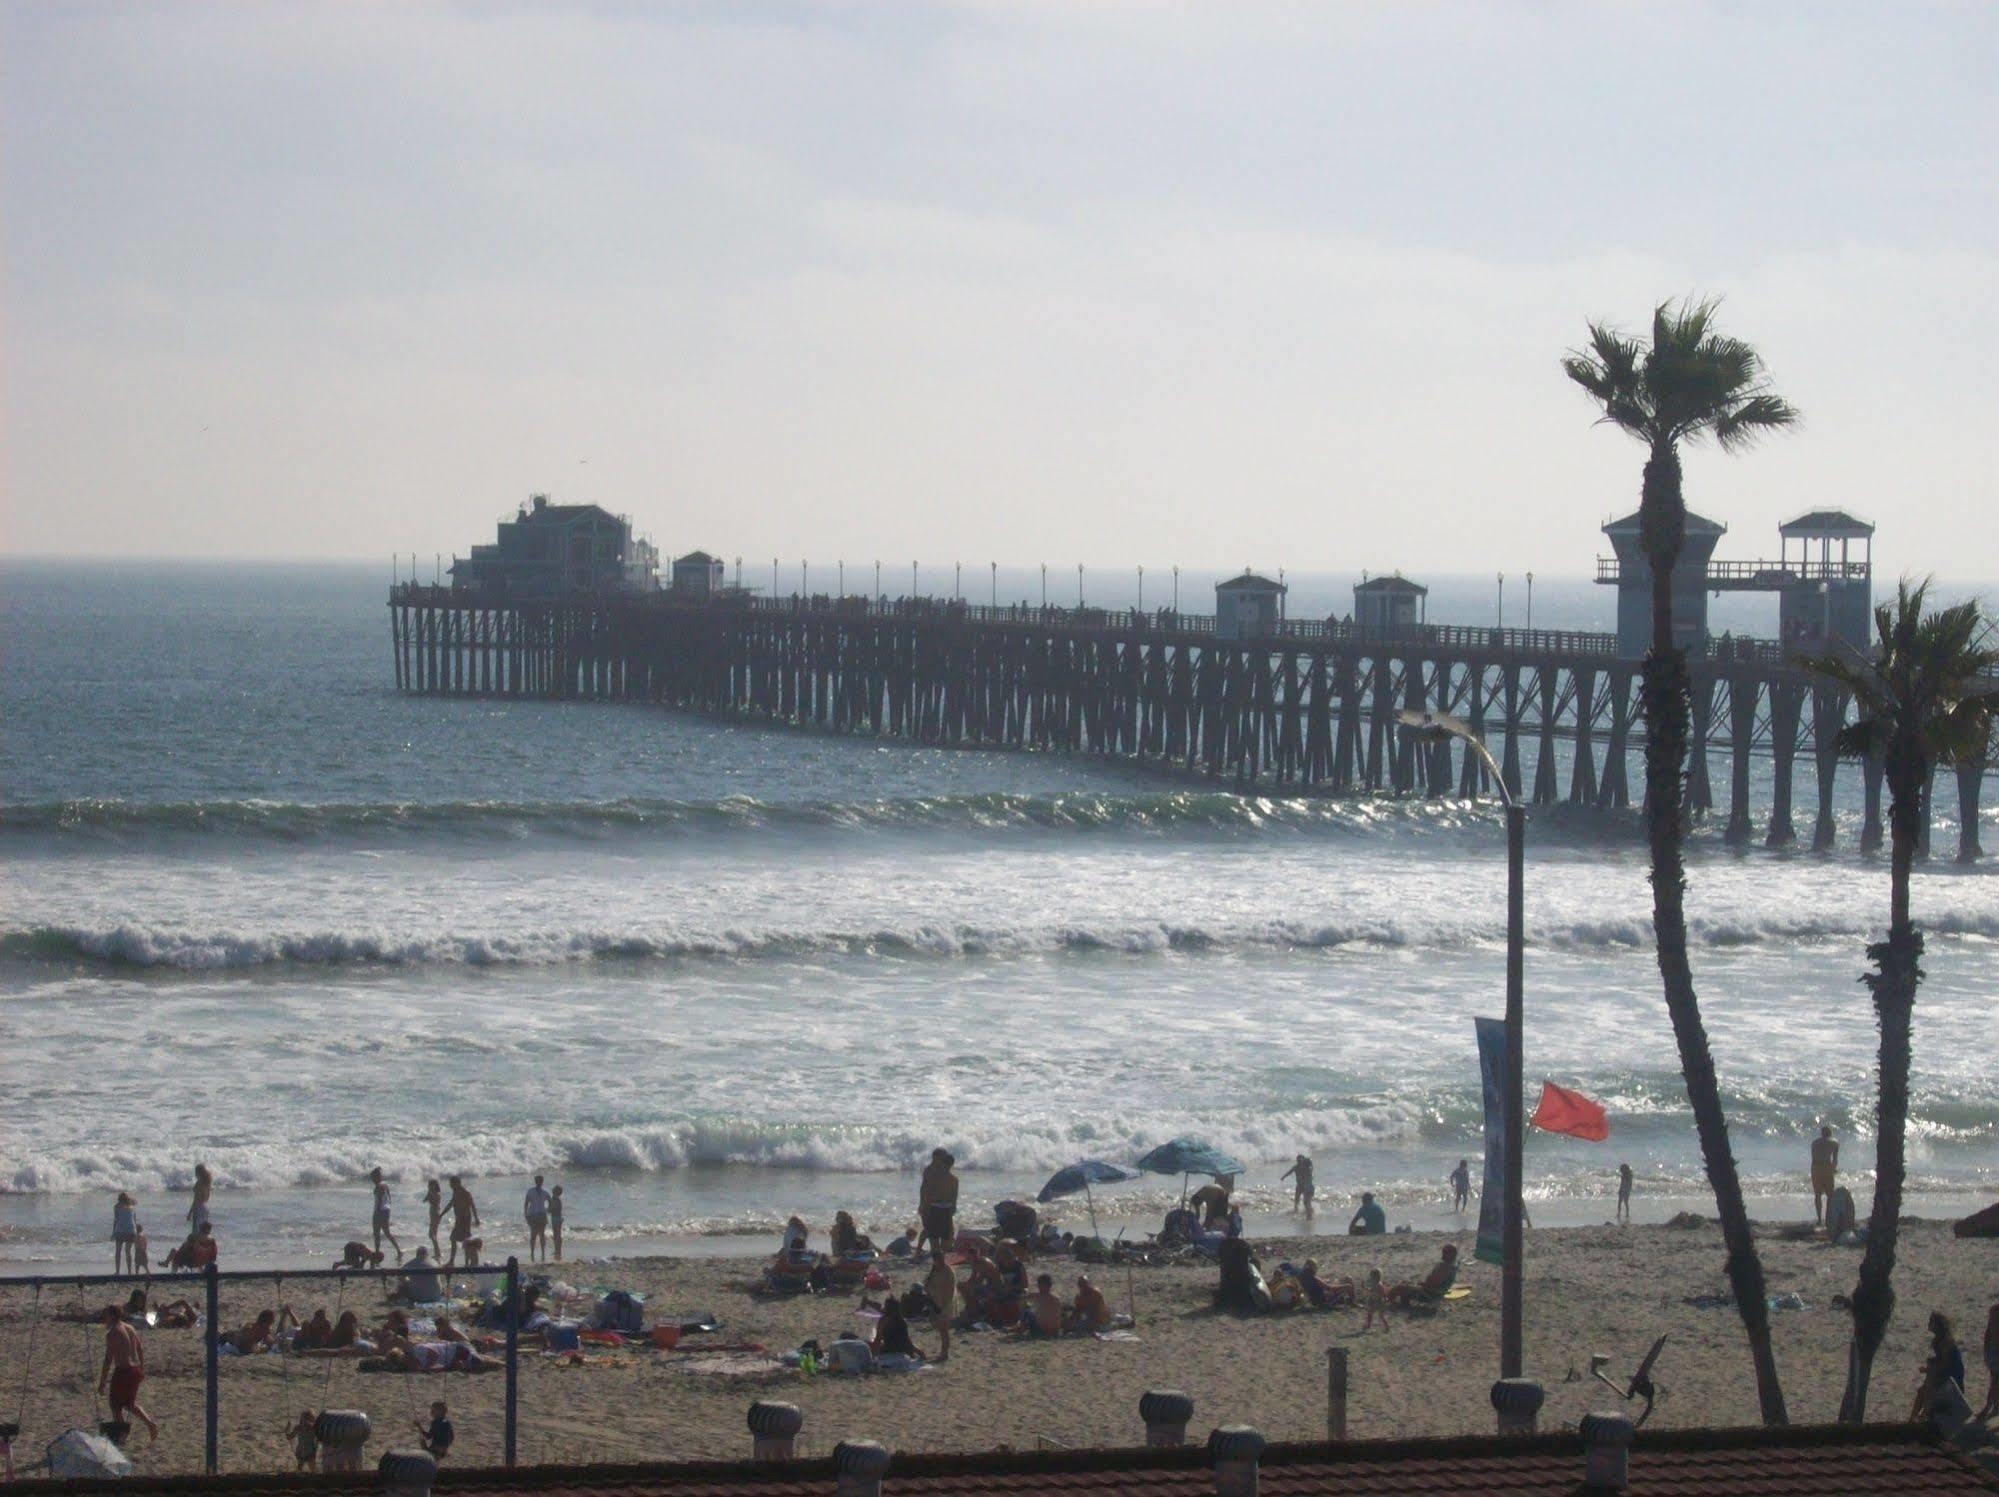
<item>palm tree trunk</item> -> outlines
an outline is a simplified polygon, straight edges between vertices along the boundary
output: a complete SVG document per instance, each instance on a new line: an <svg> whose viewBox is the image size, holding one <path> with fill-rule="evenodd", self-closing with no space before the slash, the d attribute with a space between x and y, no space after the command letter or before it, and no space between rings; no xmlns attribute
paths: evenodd
<svg viewBox="0 0 1999 1497"><path fill-rule="evenodd" d="M1727 1250L1726 1267L1751 1348L1762 1418L1766 1424L1785 1425L1788 1419L1771 1342L1764 1275L1754 1245L1707 1036L1691 972L1685 916L1681 805L1689 735L1690 691L1685 658L1673 639L1671 580L1684 540L1685 514L1678 454L1670 443L1655 444L1644 471L1639 530L1652 572L1653 643L1642 670L1642 701L1646 724L1647 822L1657 956L1689 1096Z"/></svg>
<svg viewBox="0 0 1999 1497"><path fill-rule="evenodd" d="M1906 1168L1906 1145L1913 1006L1922 973L1919 964L1924 942L1910 915L1910 878L1919 840L1926 772L1918 746L1898 743L1888 762L1891 796L1891 921L1888 940L1868 948L1878 970L1863 979L1873 991L1880 1029L1878 1076L1876 1181L1867 1242L1853 1299L1853 1348L1839 1416L1841 1423L1864 1423L1873 1361L1883 1341L1896 1304L1892 1281Z"/></svg>

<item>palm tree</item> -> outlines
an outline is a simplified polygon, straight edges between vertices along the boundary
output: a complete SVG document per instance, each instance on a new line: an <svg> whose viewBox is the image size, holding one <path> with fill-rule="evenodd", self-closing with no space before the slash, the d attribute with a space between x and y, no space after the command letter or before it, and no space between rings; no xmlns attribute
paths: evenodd
<svg viewBox="0 0 1999 1497"><path fill-rule="evenodd" d="M1642 668L1641 707L1645 725L1646 808L1657 958L1690 1100L1725 1242L1726 1267L1750 1344L1762 1417L1768 1425L1788 1422L1771 1341L1763 1269L1755 1248L1689 960L1685 914L1682 805L1691 709L1686 655L1674 640L1670 577L1683 549L1686 515L1679 444L1712 438L1725 453L1742 449L1765 431L1794 424L1797 411L1771 391L1755 348L1714 331L1715 301L1691 300L1656 307L1649 346L1602 323L1589 324L1589 345L1563 358L1563 371L1602 406L1603 420L1647 445L1639 514L1641 543L1652 575L1653 641Z"/></svg>
<svg viewBox="0 0 1999 1497"><path fill-rule="evenodd" d="M1879 1031L1876 1180L1868 1237L1853 1300L1854 1334L1840 1421L1864 1422L1871 1369L1894 1309L1893 1272L1904 1178L1913 1008L1920 979L1923 939L1910 914L1910 880L1924 814L1925 789L1934 768L1979 761L1986 755L1999 709L1999 651L1983 646L1984 623L1974 602L1924 614L1928 584L1902 581L1894 604L1875 609L1878 644L1871 659L1858 655L1809 661L1810 668L1853 695L1857 719L1841 729L1836 745L1843 755L1880 759L1891 793L1891 916L1887 939L1867 948L1876 969L1863 976L1877 1011Z"/></svg>

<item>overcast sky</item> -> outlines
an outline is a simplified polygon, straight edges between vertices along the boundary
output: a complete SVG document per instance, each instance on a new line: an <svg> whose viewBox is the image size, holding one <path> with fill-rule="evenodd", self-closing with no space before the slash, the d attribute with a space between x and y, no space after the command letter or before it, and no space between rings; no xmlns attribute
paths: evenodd
<svg viewBox="0 0 1999 1497"><path fill-rule="evenodd" d="M0 126L4 126L0 548L10 553L362 558L465 548L533 489L630 513L666 547L751 555L1312 567L1588 570L1606 516L1635 506L1640 449L1601 427L1555 365L1593 315L1641 325L1656 299L1692 290L1726 295L1726 327L1756 342L1807 425L1742 457L1688 456L1689 503L1732 526L1723 554L1767 552L1781 517L1827 503L1879 520L1884 565L1990 577L1999 562L1997 6L1798 5L1069 3L824 5L10 4L0 10Z"/></svg>

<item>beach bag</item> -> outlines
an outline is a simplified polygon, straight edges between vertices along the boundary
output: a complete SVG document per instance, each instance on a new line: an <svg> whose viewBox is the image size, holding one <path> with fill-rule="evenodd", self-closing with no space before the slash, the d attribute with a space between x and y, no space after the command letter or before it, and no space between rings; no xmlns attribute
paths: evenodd
<svg viewBox="0 0 1999 1497"><path fill-rule="evenodd" d="M592 1314L590 1323L595 1328L639 1335L643 1328L643 1298L622 1290L614 1289L606 1292L598 1301Z"/></svg>

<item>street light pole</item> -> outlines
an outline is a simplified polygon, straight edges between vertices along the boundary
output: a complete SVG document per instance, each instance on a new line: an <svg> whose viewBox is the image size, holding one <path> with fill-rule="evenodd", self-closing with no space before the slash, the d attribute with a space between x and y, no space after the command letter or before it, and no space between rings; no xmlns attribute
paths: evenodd
<svg viewBox="0 0 1999 1497"><path fill-rule="evenodd" d="M1522 1267L1524 1244L1524 864L1525 808L1511 792L1491 752L1468 724L1450 714L1405 709L1396 715L1403 728L1425 738L1458 737L1484 762L1505 807L1508 864L1505 1047L1502 1101L1504 1150L1502 1229L1501 1378L1521 1377L1523 1360Z"/></svg>

